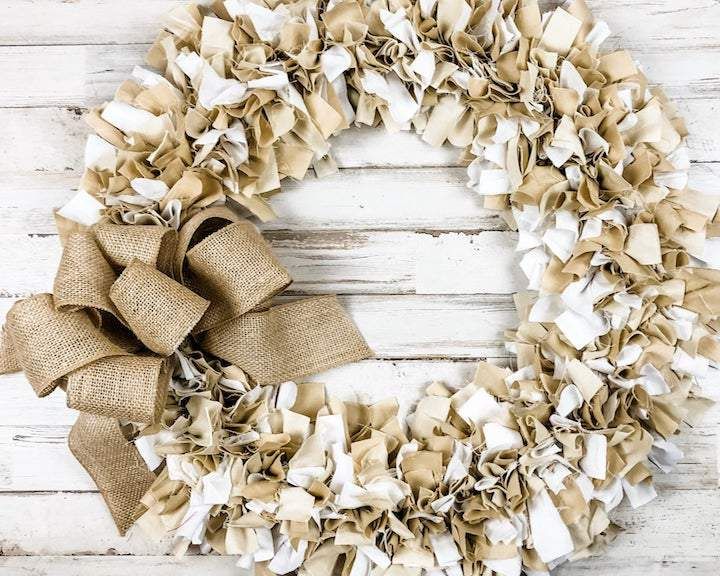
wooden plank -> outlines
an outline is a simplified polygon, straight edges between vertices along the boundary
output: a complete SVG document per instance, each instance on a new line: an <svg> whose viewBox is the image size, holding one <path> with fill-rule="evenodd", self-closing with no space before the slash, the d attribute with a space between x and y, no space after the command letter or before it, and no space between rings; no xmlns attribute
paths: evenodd
<svg viewBox="0 0 720 576"><path fill-rule="evenodd" d="M661 53L665 51L684 51L690 49L690 45L705 49L718 47L717 29L720 24L720 10L716 3L709 3L705 0L684 0L680 2L672 0L634 0L630 3L626 0L586 0L587 4L591 9L596 19L606 21L614 33L603 47L607 49L622 48L635 51L652 50ZM563 4L558 0L555 4ZM688 42L688 38L692 38L692 42Z"/></svg>
<svg viewBox="0 0 720 576"><path fill-rule="evenodd" d="M34 555L56 555L123 554L150 555L163 554L168 548L167 543L150 544L142 536L140 530L134 529L128 538L119 537L99 495L93 493L21 494L0 494L0 518L3 530L0 548L3 557ZM613 519L627 528L610 547L605 566L621 567L623 562L635 562L660 567L666 558L678 563L697 562L702 566L713 558L717 562L717 551L720 544L720 520L713 506L706 505L716 492L711 490L667 491L661 493L657 500L637 510L629 510L625 507L613 515ZM565 576L573 574L570 567L564 571ZM640 574L622 569L621 574ZM715 576L716 572L701 572L710 576ZM594 574L616 573L601 571Z"/></svg>
<svg viewBox="0 0 720 576"><path fill-rule="evenodd" d="M117 46L92 44L56 46L0 46L0 66L6 73L0 89L0 107L68 106L92 106L111 98L118 86L127 79L134 66L143 64L149 44L123 44ZM686 34L687 45L683 49L667 50L639 46L632 55L642 66L651 82L661 85L670 97L682 99L716 96L720 85L720 43L700 49L695 48ZM624 39L614 42L619 46L624 46ZM642 30L637 30L635 35L642 35Z"/></svg>
<svg viewBox="0 0 720 576"><path fill-rule="evenodd" d="M0 425L0 452L4 456L0 463L0 492L19 491L94 491L96 486L68 451L66 440L67 434L78 413L64 406L64 392L57 391L47 398L37 399L23 375L0 376L5 405L13 406ZM455 389L471 381L476 362L466 361L365 361L340 367L307 379L324 383L329 394L346 401L371 403L387 398L390 389L399 402L399 416L403 422L405 415L422 395L424 388L434 381L443 381Z"/></svg>
<svg viewBox="0 0 720 576"><path fill-rule="evenodd" d="M372 403L386 398L388 390L392 390L397 398L401 417L412 407L426 386L435 381L441 381L454 388L460 387L471 381L477 361L368 360L336 368L306 379L324 383L329 393L346 401ZM13 408L4 412L0 427L31 427L37 430L47 426L71 426L77 417L77 412L66 407L64 392L57 391L45 398L37 398L23 374L0 375L0 387L3 392L3 404ZM496 363L507 364L507 359L491 360Z"/></svg>
<svg viewBox="0 0 720 576"><path fill-rule="evenodd" d="M70 2L54 0L35 0L19 2L1 2L0 7L0 43L4 45L46 45L146 43L160 31L163 17L174 7L183 3L176 0L124 0L120 2L113 0L74 0Z"/></svg>
<svg viewBox="0 0 720 576"><path fill-rule="evenodd" d="M94 106L111 97L120 84L128 78L134 66L143 63L149 45L123 45L119 46L97 45L75 46L0 46L0 67L4 72L4 80L0 88L0 107L69 106Z"/></svg>
<svg viewBox="0 0 720 576"><path fill-rule="evenodd" d="M86 134L90 132L83 119L84 110L79 108L49 108L5 109L0 107L0 124L3 128L5 153L0 160L0 172L41 171L63 172L68 170L81 168ZM373 167L432 166L458 166L459 150L448 146L436 148L425 143L415 134L405 132L390 134L383 128L366 128L348 129L332 140L333 154L338 165L342 168Z"/></svg>
<svg viewBox="0 0 720 576"><path fill-rule="evenodd" d="M425 296L407 295L353 295L339 297L342 303L354 320L378 359L404 359L425 358L432 359L455 358L504 358L508 356L504 346L503 332L517 324L516 312L510 296L474 295ZM14 299L0 298L0 318L4 318Z"/></svg>
<svg viewBox="0 0 720 576"><path fill-rule="evenodd" d="M294 281L289 290L292 294L511 294L524 287L526 282L517 264L515 252L516 238L515 233L491 231L472 233L424 233L400 231L318 231L300 232L270 231L264 235L282 264L287 267ZM51 290L62 250L57 236L11 234L1 236L6 247L0 260L0 296L12 298Z"/></svg>
<svg viewBox="0 0 720 576"><path fill-rule="evenodd" d="M0 428L0 448L4 457L0 465L0 492L23 492L96 491L95 484L67 448L67 436L71 426L10 426L3 424ZM720 427L717 423L720 410L716 410L707 417L708 424L685 430L673 440L684 453L684 458L669 475L665 475L653 468L659 488L664 492L676 490L692 491L704 489L716 489L718 485L717 470L714 460L717 436ZM422 389L430 382L424 381L416 389L412 385L416 383L403 379L402 384L392 388L390 382L375 381L367 387L374 388L373 398L377 400L388 397L388 393L391 389L395 397L402 398L404 408L418 400L422 394ZM349 400L355 399L352 394L336 394ZM327 386L331 394L338 391L338 386ZM318 376L312 379L318 381L322 378Z"/></svg>
<svg viewBox="0 0 720 576"><path fill-rule="evenodd" d="M310 176L301 182L287 180L282 192L271 197L270 201L278 216L276 220L260 225L262 230L387 230L466 231L507 230L507 225L497 212L482 208L482 198L467 188L465 169L445 168L343 169L337 174L318 179ZM62 206L76 191L81 176L73 170L58 172L13 172L0 170L0 236L8 234L54 234L56 230L51 208ZM720 163L692 164L690 176L691 187L709 194L720 192ZM53 160L39 155L32 158L40 165ZM7 160L0 158L0 165L8 164ZM76 144L80 146L82 140L78 137Z"/></svg>
<svg viewBox="0 0 720 576"><path fill-rule="evenodd" d="M155 36L167 11L183 2L176 0L125 0L121 3L111 0L76 0L69 2L54 0L35 0L22 2L3 2L0 22L0 43L4 45L46 45L144 43ZM615 34L606 43L611 46L618 42L627 49L688 50L687 37L693 37L692 48L711 48L717 46L717 36L714 32L720 24L720 12L705 0L683 0L681 5L670 0L635 0L630 3L623 0L589 0L588 4L597 18L606 20ZM42 21L42 26L30 24Z"/></svg>
<svg viewBox="0 0 720 576"><path fill-rule="evenodd" d="M78 461L74 459L67 445L67 438L70 426L13 427L3 426L0 429L0 448L3 454L3 458L0 464L0 491L70 491L83 490L96 491L95 485Z"/></svg>
<svg viewBox="0 0 720 576"><path fill-rule="evenodd" d="M169 556L0 556L0 576L57 576L61 575L86 576L150 575L155 576L196 576L200 575L225 576L238 576L237 556L208 556L191 556L179 559Z"/></svg>
<svg viewBox="0 0 720 576"><path fill-rule="evenodd" d="M270 232L265 235L282 263L289 269L294 281L289 290L305 293L373 294L377 293L456 294L508 294L516 292L526 284L515 258L516 235L510 232L450 233L380 232Z"/></svg>
<svg viewBox="0 0 720 576"><path fill-rule="evenodd" d="M120 537L100 494L96 492L80 493L44 493L0 494L0 524L2 531L0 542L0 556L55 555L88 555L95 554L118 555L134 554L141 555L162 555L169 551L168 539L159 543L150 541L139 529L133 528L126 537Z"/></svg>
<svg viewBox="0 0 720 576"><path fill-rule="evenodd" d="M677 576L681 574L692 574L696 576L717 576L717 557L699 558L682 555L678 558L672 556L666 551L661 558L644 555L644 550L633 551L629 543L625 549L616 552L615 544L611 544L607 555L595 557L557 567L553 573L556 576L603 576L607 575L624 576ZM664 553L660 549L657 553Z"/></svg>
<svg viewBox="0 0 720 576"><path fill-rule="evenodd" d="M63 108L0 109L0 124L3 128L4 155L0 159L0 174L13 173L18 177L27 172L47 172L72 174L73 170L81 170L87 129L83 120L83 111ZM340 168L393 168L412 167L417 168L458 166L458 150L448 146L436 148L424 143L417 135L406 132L391 134L380 128L353 128L342 133L331 141L333 154ZM689 141L691 157L698 162L712 162L720 159L720 144L715 136L720 129L717 111L717 100L702 99L683 101L678 104L685 116L691 135ZM78 179L70 185L76 188ZM309 176L306 181L314 180Z"/></svg>
<svg viewBox="0 0 720 576"><path fill-rule="evenodd" d="M238 576L237 557L223 556L196 556L179 559L167 556L7 556L0 558L0 576L55 576L69 574L76 576L117 576L121 574L150 574L154 576L196 576L200 574L211 574L215 576ZM626 576L677 576L681 574L692 574L696 576L717 576L717 560L713 558L699 558L683 555L679 559L668 557L658 560L633 553L629 545L616 553L616 545L612 545L608 555L567 564L552 571L555 576L603 576L611 574Z"/></svg>
<svg viewBox="0 0 720 576"><path fill-rule="evenodd" d="M466 171L461 168L358 169L352 168L320 179L310 176L301 182L287 180L281 193L271 197L270 202L279 217L275 220L261 225L262 230L361 230L408 229L457 231L508 230L498 212L482 208L482 198L466 187ZM56 231L51 209L63 205L76 192L80 177L75 171L55 172L29 172L17 173L0 171L0 220L3 224L0 235L21 233L52 234Z"/></svg>
<svg viewBox="0 0 720 576"><path fill-rule="evenodd" d="M4 456L0 464L0 492L33 491L61 491L94 490L94 484L67 450L66 436L78 413L65 407L65 394L58 390L47 398L37 399L22 374L0 376L5 406L13 407L6 412L0 425L0 452ZM399 403L399 416L402 423L429 383L438 381L456 389L472 381L476 361L425 361L421 360L387 361L369 360L340 367L306 379L324 383L329 394L345 401L371 403L387 398L390 390ZM720 402L711 408L700 423L693 428L684 425L682 433L672 439L684 453L683 458L671 475L655 474L664 490L712 489L718 486L718 471L716 459L717 436L720 431ZM720 374L702 381L703 392L713 400L720 401ZM508 365L509 359L498 359L491 362Z"/></svg>
<svg viewBox="0 0 720 576"><path fill-rule="evenodd" d="M66 397L62 391L58 391L44 398L38 398L33 391L23 373L15 373L11 374L0 375L0 387L6 396L8 402L3 404L12 408L4 411L2 425L10 426L15 425L41 426L51 424L61 426L68 426L73 424L77 417L77 412L66 407Z"/></svg>

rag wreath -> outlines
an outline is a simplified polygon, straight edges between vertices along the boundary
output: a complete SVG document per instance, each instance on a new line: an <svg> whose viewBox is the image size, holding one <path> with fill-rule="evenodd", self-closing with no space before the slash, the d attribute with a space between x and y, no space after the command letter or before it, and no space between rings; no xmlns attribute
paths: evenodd
<svg viewBox="0 0 720 576"><path fill-rule="evenodd" d="M686 131L672 104L649 83L627 51L600 52L609 30L578 0L542 15L536 0L298 0L227 0L175 8L147 57L154 71L138 67L110 102L91 112L82 189L56 216L64 250L53 293L18 301L8 315L0 347L0 373L22 369L39 397L65 388L69 406L82 412L69 437L70 449L96 481L122 534L135 521L154 538L173 533L177 554L194 544L206 552L237 555L239 566L256 574L361 575L540 575L562 562L599 553L618 531L608 515L625 497L634 508L653 499L652 466L667 472L682 455L670 439L708 403L694 392L695 381L720 363L720 273L717 269L718 199L688 189ZM518 360L514 370L480 362L474 381L457 390L434 382L403 424L393 397L370 406L333 399L320 384L293 382L372 353L335 297L273 301L292 281L246 216L273 218L271 197L285 179L335 171L328 138L352 125L382 125L391 131L413 129L429 144L460 146L472 188L516 230L529 292L516 295L519 326L507 332L507 348Z"/></svg>

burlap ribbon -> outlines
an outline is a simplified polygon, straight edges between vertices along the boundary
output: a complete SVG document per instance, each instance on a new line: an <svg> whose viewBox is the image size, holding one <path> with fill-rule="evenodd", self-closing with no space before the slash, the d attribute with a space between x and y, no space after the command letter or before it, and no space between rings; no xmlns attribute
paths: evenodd
<svg viewBox="0 0 720 576"><path fill-rule="evenodd" d="M7 334L4 328L0 332L0 374L10 373L19 371L21 368L18 363L12 342Z"/></svg>
<svg viewBox="0 0 720 576"><path fill-rule="evenodd" d="M199 331L215 327L229 318L235 318L251 310L267 299L284 290L291 282L290 276L270 251L266 249L258 232L250 222L237 222L226 227L194 246L187 254L188 265L195 279L196 291L213 302L197 327Z"/></svg>
<svg viewBox="0 0 720 576"><path fill-rule="evenodd" d="M119 531L123 536L134 521L134 514L138 503L155 479L155 475L149 471L134 445L126 439L117 420L103 416L81 413L69 434L68 442L71 452L84 467L100 489L107 505Z"/></svg>
<svg viewBox="0 0 720 576"><path fill-rule="evenodd" d="M107 358L77 370L68 375L67 384L67 402L69 407L84 412L138 422L156 423L161 414L166 396L170 374L166 363L163 358L151 356L116 356Z"/></svg>
<svg viewBox="0 0 720 576"><path fill-rule="evenodd" d="M96 241L110 264L116 269L128 266L132 260L137 259L150 265L165 273L171 273L178 236L175 230L160 226L146 225L123 226L110 223L103 223L95 226L94 231Z"/></svg>
<svg viewBox="0 0 720 576"><path fill-rule="evenodd" d="M152 425L160 419L174 367L173 353L191 333L205 345L206 351L243 369L257 384L277 384L370 356L369 348L335 297L313 298L252 311L285 289L292 280L253 225L227 208L210 208L189 219L179 233L161 226L127 226L103 222L86 232L75 232L67 236L53 294L42 294L17 302L9 313L0 344L0 374L23 369L37 396L45 396L59 386L66 388L68 406L82 412L69 437L71 450L97 483L121 533L132 523L132 512L154 477L120 429L118 420Z"/></svg>
<svg viewBox="0 0 720 576"><path fill-rule="evenodd" d="M339 302L334 296L312 298L273 307L266 311L249 313L207 332L202 342L203 349L240 367L258 383L264 385L273 385L318 372L318 367L341 365L370 355L370 351L350 318L345 315Z"/></svg>
<svg viewBox="0 0 720 576"><path fill-rule="evenodd" d="M103 358L126 354L124 350L111 342L95 324L85 310L66 312L58 311L52 295L48 294L40 294L15 303L8 314L6 327L13 349L16 363L25 373L36 394L40 397L46 396L58 386L69 373Z"/></svg>
<svg viewBox="0 0 720 576"><path fill-rule="evenodd" d="M149 265L134 259L113 285L110 291L110 297L127 323L138 338L149 349L163 356L171 355L202 317L210 303L193 292Z"/></svg>

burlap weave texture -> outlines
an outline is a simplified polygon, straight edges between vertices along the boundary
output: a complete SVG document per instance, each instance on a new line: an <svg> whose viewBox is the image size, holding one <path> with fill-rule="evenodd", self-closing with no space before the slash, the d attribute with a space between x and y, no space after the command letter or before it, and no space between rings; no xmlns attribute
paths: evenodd
<svg viewBox="0 0 720 576"><path fill-rule="evenodd" d="M40 294L15 303L7 316L7 327L11 337L16 359L38 396L45 396L57 387L59 380L70 372L101 358L125 354L123 350L108 340L93 323L87 313L83 311L65 313L56 311L52 295L48 294Z"/></svg>
<svg viewBox="0 0 720 576"><path fill-rule="evenodd" d="M125 320L138 338L152 351L163 356L168 356L174 351L197 323L208 308L209 302L144 262L135 259L123 272L111 289L110 296Z"/></svg>
<svg viewBox="0 0 720 576"><path fill-rule="evenodd" d="M100 490L120 533L124 535L134 520L134 512L142 497L155 479L155 475L149 471L134 445L125 438L116 419L91 414L81 413L71 430L68 442L71 451L93 479Z"/></svg>
<svg viewBox="0 0 720 576"><path fill-rule="evenodd" d="M370 357L372 353L352 320L335 296L323 296L288 303L273 307L266 311L249 313L208 331L203 341L203 349L240 367L260 385L272 385L318 373L331 368Z"/></svg>
<svg viewBox="0 0 720 576"><path fill-rule="evenodd" d="M162 358L150 356L119 356L102 359L69 374L67 380L67 402L69 407L84 412L140 423L152 424L160 418L166 398L169 380L169 374Z"/></svg>
<svg viewBox="0 0 720 576"><path fill-rule="evenodd" d="M211 301L209 309L195 330L203 331L247 312L285 289L292 281L288 272L279 262L253 224L248 221L241 221L227 226L201 241L188 252L187 257L189 268L193 276L193 284L199 294Z"/></svg>

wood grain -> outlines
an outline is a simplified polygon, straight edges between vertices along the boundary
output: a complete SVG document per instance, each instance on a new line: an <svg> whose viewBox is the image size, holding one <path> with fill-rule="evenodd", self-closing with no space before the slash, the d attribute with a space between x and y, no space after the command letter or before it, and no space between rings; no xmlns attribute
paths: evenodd
<svg viewBox="0 0 720 576"><path fill-rule="evenodd" d="M236 557L196 556L179 559L167 556L92 556L12 556L0 557L0 576L55 576L71 574L75 576L115 576L129 574L150 574L154 576L196 576L200 574L211 574L215 576L237 576ZM659 545L653 547L648 551L636 550L636 545L622 547L616 542L607 556L575 562L557 569L554 576L602 576L624 574L660 576L677 576L681 574L691 574L695 576L717 576L717 563L715 557L692 557L685 555L679 560ZM661 561L650 555L658 552L665 555ZM624 566L623 572L618 572L618 566ZM626 558L632 558L631 563Z"/></svg>
<svg viewBox="0 0 720 576"><path fill-rule="evenodd" d="M55 108L10 109L0 108L0 124L3 128L3 144L6 153L0 159L0 174L7 172L15 173L40 172L65 173L81 169L85 138L89 131L84 122L82 109ZM458 167L459 150L450 146L433 147L425 143L416 135L410 132L388 133L382 128L375 129L365 127L346 130L331 140L332 154L340 168L365 168L376 169ZM686 118L691 130L690 152L696 162L714 162L720 158L720 145L716 136L720 122L717 118L718 103L716 99L680 103L681 108L687 104L693 108L686 110Z"/></svg>
<svg viewBox="0 0 720 576"><path fill-rule="evenodd" d="M154 34L145 37L144 44L86 44L37 46L17 45L0 47L0 66L6 71L6 80L0 87L0 98L4 107L49 106L82 106L95 105L108 98L127 77L135 65L142 64ZM695 36L691 34L675 36L677 44L687 43L671 50L652 47L646 43L633 49L633 57L640 62L651 82L659 84L671 96L680 99L694 99L715 94L720 84L720 62L717 57L720 47L716 44L699 48L687 45ZM627 48L622 42L614 42ZM612 50L612 44L605 47Z"/></svg>
<svg viewBox="0 0 720 576"><path fill-rule="evenodd" d="M58 576L62 575L87 576L147 575L156 576L196 576L201 575L224 576L238 576L237 558L228 556L196 556L177 559L171 556L110 556L85 555L83 556L8 556L0 557L0 576ZM110 554L115 551L111 547Z"/></svg>
<svg viewBox="0 0 720 576"><path fill-rule="evenodd" d="M465 169L449 167L441 170L430 168L398 168L378 169L360 168L342 169L339 173L321 178L310 175L302 182L287 180L283 183L283 193L272 196L269 200L279 218L260 225L264 231L277 230L378 230L465 231L508 230L507 226L498 212L483 209L481 197L467 188ZM0 219L5 224L0 234L56 234L51 208L62 206L77 191L80 175L74 169L61 172L22 172L0 171ZM703 185L720 184L720 179L714 173L716 164L695 164L694 172Z"/></svg>
<svg viewBox="0 0 720 576"><path fill-rule="evenodd" d="M97 491L95 485L82 467L72 456L67 446L67 436L71 426L4 426L0 427L0 450L4 456L0 466L0 493L21 492ZM657 488L663 492L674 491L687 491L687 486L692 484L694 490L701 489L712 490L717 488L717 482L713 477L715 471L712 461L715 450L715 436L718 431L718 426L702 426L690 430L686 429L676 442L684 453L684 459L670 475L664 475L656 469ZM401 390L406 404L411 400L417 401L421 397L422 389L428 382L414 389L407 384L395 390ZM371 387L382 393L378 398L386 397L387 384L376 380ZM337 387L329 386L329 390L335 395ZM352 399L352 394L340 395ZM362 388L358 382L356 389Z"/></svg>
<svg viewBox="0 0 720 576"><path fill-rule="evenodd" d="M156 34L167 11L179 3L175 0L125 0L121 3L113 0L75 0L71 2L54 0L35 0L20 2L3 2L0 23L0 45L129 44L146 42ZM688 50L687 36L693 37L692 48L717 48L717 36L714 32L720 24L720 14L712 9L714 2L706 0L685 0L681 3L655 0L606 0L602 2L592 0L588 3L592 8L596 18L606 20L615 34L607 41L609 45L617 44L629 49ZM540 2L547 5L561 4L560 0L553 2ZM42 25L28 25L28 22L42 22ZM638 30L638 22L642 22L642 30Z"/></svg>
<svg viewBox="0 0 720 576"><path fill-rule="evenodd" d="M406 231L306 231L300 232L270 231L265 236L281 262L289 271L293 280L288 292L304 294L511 294L521 288L525 281L515 259L515 234L493 231L470 233L455 232L425 233ZM0 263L0 297L15 297L52 290L52 284L62 251L57 236L11 234L2 236L7 245ZM34 258L28 259L27 254L35 254Z"/></svg>

